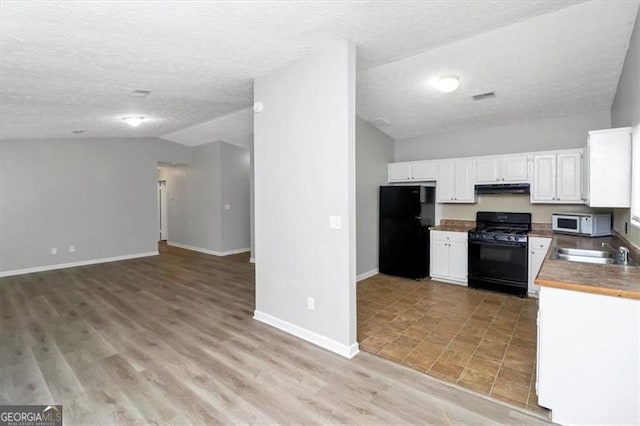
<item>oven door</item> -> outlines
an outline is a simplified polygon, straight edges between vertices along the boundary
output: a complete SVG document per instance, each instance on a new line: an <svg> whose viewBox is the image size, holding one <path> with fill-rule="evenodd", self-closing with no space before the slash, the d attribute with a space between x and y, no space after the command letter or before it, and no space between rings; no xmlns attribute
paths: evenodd
<svg viewBox="0 0 640 426"><path fill-rule="evenodd" d="M483 241L470 239L468 250L468 260L469 286L497 290L521 295L527 293L528 279L528 258L527 243L516 242Z"/></svg>

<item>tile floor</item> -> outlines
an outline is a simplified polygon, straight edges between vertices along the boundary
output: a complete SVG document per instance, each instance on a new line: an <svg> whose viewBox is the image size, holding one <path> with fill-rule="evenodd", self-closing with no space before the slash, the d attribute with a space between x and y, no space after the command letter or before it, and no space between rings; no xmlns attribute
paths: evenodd
<svg viewBox="0 0 640 426"><path fill-rule="evenodd" d="M526 299L454 285L430 281L419 281L387 276L381 274L357 283L358 339L362 350L405 365L446 381L541 414L546 414L547 410L538 406L535 392L536 322L537 299Z"/></svg>

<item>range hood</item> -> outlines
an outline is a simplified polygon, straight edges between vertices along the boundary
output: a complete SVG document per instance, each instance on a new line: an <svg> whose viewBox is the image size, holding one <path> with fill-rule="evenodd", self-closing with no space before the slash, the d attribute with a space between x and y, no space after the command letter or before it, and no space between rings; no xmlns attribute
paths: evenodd
<svg viewBox="0 0 640 426"><path fill-rule="evenodd" d="M476 194L530 194L530 185L527 183L511 183L509 184L489 184L475 185L475 190Z"/></svg>

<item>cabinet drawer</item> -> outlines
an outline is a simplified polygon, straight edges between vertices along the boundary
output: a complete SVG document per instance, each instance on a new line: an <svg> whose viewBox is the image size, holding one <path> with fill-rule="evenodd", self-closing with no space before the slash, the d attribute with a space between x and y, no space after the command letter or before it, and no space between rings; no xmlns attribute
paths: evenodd
<svg viewBox="0 0 640 426"><path fill-rule="evenodd" d="M461 242L466 242L468 239L468 234L463 232L441 231L434 230L436 231L431 231L431 239L435 241L440 241Z"/></svg>

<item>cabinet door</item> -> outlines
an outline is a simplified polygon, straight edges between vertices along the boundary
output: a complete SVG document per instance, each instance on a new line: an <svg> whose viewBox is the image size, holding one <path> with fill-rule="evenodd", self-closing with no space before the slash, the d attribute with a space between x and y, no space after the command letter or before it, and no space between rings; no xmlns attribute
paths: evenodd
<svg viewBox="0 0 640 426"><path fill-rule="evenodd" d="M460 159L454 161L455 178L454 179L454 198L455 202L467 202L471 203L475 202L475 190L474 186L475 180L475 160Z"/></svg>
<svg viewBox="0 0 640 426"><path fill-rule="evenodd" d="M529 271L528 288L528 293L537 293L539 290L539 286L535 284L535 280L545 258L546 257L547 249L536 248L538 249L531 249L529 253L529 263L528 267Z"/></svg>
<svg viewBox="0 0 640 426"><path fill-rule="evenodd" d="M409 181L411 174L411 163L388 163L388 182L394 182Z"/></svg>
<svg viewBox="0 0 640 426"><path fill-rule="evenodd" d="M467 282L468 268L468 263L467 242L457 241L449 243L449 276L450 278Z"/></svg>
<svg viewBox="0 0 640 426"><path fill-rule="evenodd" d="M505 156L507 157L502 157L501 168L502 175L501 180L505 182L529 182L528 169L528 156Z"/></svg>
<svg viewBox="0 0 640 426"><path fill-rule="evenodd" d="M629 208L631 200L631 137L629 128L590 132L588 145L585 154L585 160L583 164L585 180L585 195L588 195L589 207L606 207Z"/></svg>
<svg viewBox="0 0 640 426"><path fill-rule="evenodd" d="M437 173L438 169L436 161L428 161L426 162L417 162L411 164L411 177L413 180L428 181L432 181L437 179Z"/></svg>
<svg viewBox="0 0 640 426"><path fill-rule="evenodd" d="M434 240L433 237L431 242L430 265L430 274L437 276L448 276L449 243L449 242L441 240Z"/></svg>
<svg viewBox="0 0 640 426"><path fill-rule="evenodd" d="M453 202L454 200L454 164L453 160L442 160L438 162L438 177L436 191L437 201L442 203Z"/></svg>
<svg viewBox="0 0 640 426"><path fill-rule="evenodd" d="M476 160L476 183L483 184L489 184L499 182L501 178L500 167L500 157L491 157L489 158L483 158Z"/></svg>
<svg viewBox="0 0 640 426"><path fill-rule="evenodd" d="M533 178L531 193L531 202L553 202L556 197L556 154L549 154L547 155L534 155Z"/></svg>
<svg viewBox="0 0 640 426"><path fill-rule="evenodd" d="M565 202L569 201L578 202L582 202L581 165L582 152L573 152L571 153L565 153L557 154L557 169L556 200Z"/></svg>

